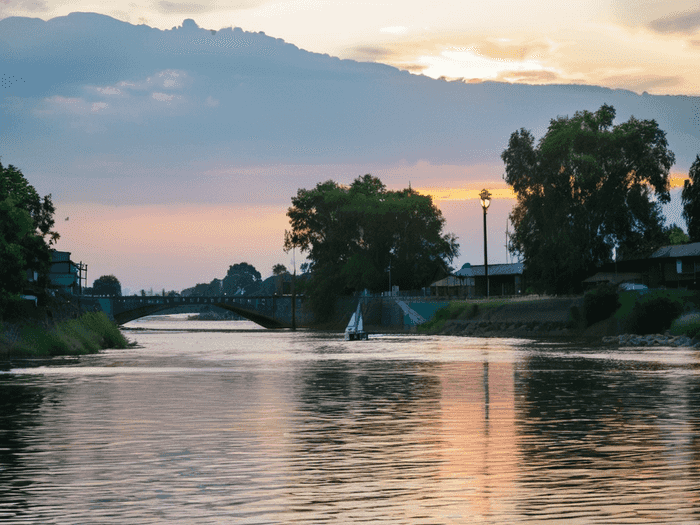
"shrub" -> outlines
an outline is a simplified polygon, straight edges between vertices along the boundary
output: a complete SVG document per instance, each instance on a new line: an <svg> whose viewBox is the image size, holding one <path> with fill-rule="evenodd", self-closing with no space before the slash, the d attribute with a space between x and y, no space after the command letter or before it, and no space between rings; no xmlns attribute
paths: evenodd
<svg viewBox="0 0 700 525"><path fill-rule="evenodd" d="M607 284L603 284L598 286L584 295L583 308L583 317L586 322L586 327L591 325L608 318L620 307L620 303L617 290L614 285Z"/></svg>
<svg viewBox="0 0 700 525"><path fill-rule="evenodd" d="M670 332L675 335L684 335L693 338L700 334L700 313L696 312L686 314L674 320L670 328Z"/></svg>
<svg viewBox="0 0 700 525"><path fill-rule="evenodd" d="M668 293L658 292L653 294L646 294L640 297L634 305L630 314L626 320L625 325L628 332L642 335L644 334L663 333L670 327L673 321L683 312L684 304L682 299Z"/></svg>

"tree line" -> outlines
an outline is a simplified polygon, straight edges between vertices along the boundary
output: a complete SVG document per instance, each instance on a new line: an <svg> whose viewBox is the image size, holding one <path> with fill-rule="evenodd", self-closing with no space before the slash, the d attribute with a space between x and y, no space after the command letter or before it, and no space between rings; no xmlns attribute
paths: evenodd
<svg viewBox="0 0 700 525"><path fill-rule="evenodd" d="M661 205L670 201L669 173L676 159L656 121L631 118L615 125L615 108L605 104L596 111L578 111L572 116L552 119L543 137L538 140L524 127L512 134L501 156L505 166L504 180L514 189L517 201L509 217L513 226L508 249L524 261L529 283L538 291L559 294L579 291L583 279L601 266L614 260L646 257L659 247L670 242L700 242L700 156L696 156L681 194L687 236L677 224L666 228ZM337 295L384 291L395 285L405 290L419 289L451 273L450 265L460 251L455 235L442 232L446 221L429 196L416 193L411 187L389 191L380 179L367 173L346 186L328 179L311 189L299 189L287 211L291 229L284 232L284 250L298 250L307 257L297 291L304 293L321 318L330 315ZM0 314L17 301L28 286L28 269L39 274L33 288L41 299L48 286L51 247L59 237L54 228L52 195L41 198L17 167L0 165ZM244 261L230 266L225 276L185 291L197 295L276 293L265 288L260 272ZM94 294L121 295L121 285L115 276L109 275L96 279L91 290ZM275 284L291 277L284 265L274 265Z"/></svg>
<svg viewBox="0 0 700 525"><path fill-rule="evenodd" d="M615 111L612 106L604 105L594 112L586 111L576 112L573 117L560 117L551 120L545 135L537 143L529 130L521 129L513 133L502 156L505 166L504 179L516 192L517 202L509 217L514 227L509 240L510 251L524 260L529 282L538 291L561 294L580 291L583 280L599 267L616 259L646 258L656 249L669 242L700 241L700 157L696 157L682 192L683 216L688 226L688 237L676 224L665 228L661 205L670 201L669 172L676 158L668 146L665 134L654 120L640 120L633 118L614 125Z"/></svg>

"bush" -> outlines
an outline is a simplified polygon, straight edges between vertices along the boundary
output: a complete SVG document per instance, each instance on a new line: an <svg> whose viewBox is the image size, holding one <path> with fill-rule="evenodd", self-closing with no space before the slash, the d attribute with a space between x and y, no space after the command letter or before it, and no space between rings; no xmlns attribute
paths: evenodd
<svg viewBox="0 0 700 525"><path fill-rule="evenodd" d="M685 335L691 338L697 337L700 332L700 313L696 312L686 314L674 320L670 328L670 332L674 335Z"/></svg>
<svg viewBox="0 0 700 525"><path fill-rule="evenodd" d="M603 284L598 286L584 295L583 308L583 317L588 327L598 322L607 319L620 307L620 303L617 290L614 285L607 284Z"/></svg>
<svg viewBox="0 0 700 525"><path fill-rule="evenodd" d="M630 314L626 320L625 327L627 332L643 335L647 334L662 333L669 329L672 323L683 311L684 307L684 303L682 299L669 293L659 292L652 294L646 294L640 297L634 305Z"/></svg>

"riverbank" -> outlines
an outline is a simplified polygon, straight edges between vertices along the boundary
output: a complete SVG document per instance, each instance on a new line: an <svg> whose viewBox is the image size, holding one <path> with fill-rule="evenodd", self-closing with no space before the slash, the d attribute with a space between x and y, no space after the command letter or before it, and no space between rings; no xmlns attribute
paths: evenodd
<svg viewBox="0 0 700 525"><path fill-rule="evenodd" d="M587 326L583 317L583 296L562 298L538 297L468 301L454 301L446 308L437 312L431 321L412 329L416 333L473 337L523 338L587 340L591 343L622 347L641 346L679 346L700 348L700 331L696 332L688 329L700 324L700 314L685 314L676 320L670 329L663 333L645 334L631 334L625 332L624 327L629 324L629 317L634 301L630 304L629 297L611 317ZM688 303L688 308L694 308L693 304Z"/></svg>
<svg viewBox="0 0 700 525"><path fill-rule="evenodd" d="M415 328L415 332L435 335L457 335L482 337L562 337L581 336L583 332L579 313L583 303L583 297L534 297L472 301L453 301L447 308L437 312L432 320Z"/></svg>
<svg viewBox="0 0 700 525"><path fill-rule="evenodd" d="M27 311L9 321L0 323L0 360L15 358L41 358L68 355L80 355L96 353L100 350L110 348L126 348L130 344L114 322L110 320L103 311L81 311L70 298L59 297L50 298L48 306L40 309L29 307Z"/></svg>

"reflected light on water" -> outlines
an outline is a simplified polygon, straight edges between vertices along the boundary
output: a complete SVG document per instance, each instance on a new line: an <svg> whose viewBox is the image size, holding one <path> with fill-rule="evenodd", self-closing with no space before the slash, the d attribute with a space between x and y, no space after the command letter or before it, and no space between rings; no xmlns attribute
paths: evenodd
<svg viewBox="0 0 700 525"><path fill-rule="evenodd" d="M126 334L139 345L37 367L23 365L0 374L0 522L110 524L143 523L602 523L700 523L700 380L698 356L693 349L619 350L517 340L444 337L384 336L361 342L344 342L341 335L304 332L272 332L211 325L205 332L193 331L184 319L145 320Z"/></svg>

